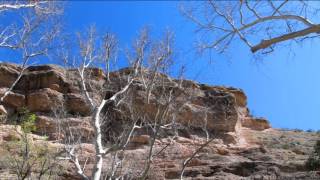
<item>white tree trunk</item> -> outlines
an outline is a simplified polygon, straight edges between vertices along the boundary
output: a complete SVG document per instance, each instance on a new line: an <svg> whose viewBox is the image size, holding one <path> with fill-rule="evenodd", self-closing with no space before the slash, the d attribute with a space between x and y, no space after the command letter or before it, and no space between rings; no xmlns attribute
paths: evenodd
<svg viewBox="0 0 320 180"><path fill-rule="evenodd" d="M93 170L92 173L93 180L100 180L101 175L102 171L103 161L103 155L105 152L103 148L102 142L101 125L100 118L100 114L102 109L105 105L107 101L105 100L103 100L100 105L99 108L98 106L94 112L94 115L92 121L94 122L95 136L95 142L96 158L96 162Z"/></svg>

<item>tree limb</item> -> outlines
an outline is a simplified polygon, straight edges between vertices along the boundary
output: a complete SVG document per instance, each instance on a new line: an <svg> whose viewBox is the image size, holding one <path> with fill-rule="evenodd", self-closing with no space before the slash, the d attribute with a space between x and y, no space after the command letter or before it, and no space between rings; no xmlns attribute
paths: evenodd
<svg viewBox="0 0 320 180"><path fill-rule="evenodd" d="M262 40L259 44L256 45L251 48L251 52L255 53L256 52L262 49L265 49L269 47L274 44L275 44L292 39L299 37L301 37L305 36L309 34L316 33L320 33L320 25L316 25L302 30L290 33L283 35L270 39L266 40Z"/></svg>

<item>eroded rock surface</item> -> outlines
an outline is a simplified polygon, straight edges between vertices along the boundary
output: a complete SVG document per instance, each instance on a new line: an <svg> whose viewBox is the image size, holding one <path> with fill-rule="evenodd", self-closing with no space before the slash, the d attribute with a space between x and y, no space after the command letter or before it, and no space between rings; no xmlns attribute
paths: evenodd
<svg viewBox="0 0 320 180"><path fill-rule="evenodd" d="M243 127L245 127L256 130L263 130L271 128L270 124L269 124L268 120L267 120L263 118L245 117L247 118L243 118L241 123Z"/></svg>
<svg viewBox="0 0 320 180"><path fill-rule="evenodd" d="M320 134L314 133L300 132L275 129L269 129L262 131L253 130L248 128L241 128L242 136L246 139L248 144L246 146L232 145L225 145L221 140L217 139L213 141L199 152L186 166L183 179L233 180L272 179L270 180L284 179L315 180L320 179L320 172L316 171L306 171L304 164L312 150L312 148ZM168 138L162 138L156 141L154 148L154 152L160 152L160 150L167 146L166 150L161 152L154 157L148 177L150 179L162 180L167 179L180 179L183 162L193 154L206 140L203 137L193 136L190 138L178 137L172 140ZM131 172L125 177L135 179L139 174L143 168L146 156L149 150L150 137L143 135L134 137L130 148L123 153L119 154L119 157L129 160L122 164L121 172ZM20 126L4 125L0 125L0 146L1 158L6 157L10 153L5 150L7 143L15 142L21 138L16 132L21 132ZM86 173L89 174L94 162L94 145L89 143L83 143L81 149L80 163L86 163ZM67 161L63 163L58 175L58 179L82 179L75 172L73 164ZM0 163L0 178L5 179L9 177L16 180L16 176L5 169L7 168ZM107 170L113 157L111 156L106 156L103 170ZM58 144L53 141L48 141L50 148L63 149L62 145ZM35 145L43 143L37 136L33 142ZM72 125L76 125L80 123L72 120ZM47 124L45 127L51 126Z"/></svg>
<svg viewBox="0 0 320 180"><path fill-rule="evenodd" d="M243 91L235 88L215 86L210 86L186 80L181 82L182 89L176 88L175 83L180 82L164 75L160 75L168 79L165 90L170 89L176 98L176 107L181 107L175 117L176 123L182 126L177 128L178 135L173 138L174 132L170 130L160 131L153 150L157 154L153 159L148 179L180 179L182 164L188 158L207 140L203 128L206 127L209 135L216 138L196 155L185 168L184 179L248 180L253 179L320 179L319 172L306 170L304 164L312 150L312 146L318 138L320 134L272 129L267 120L251 116L247 107L247 98ZM94 131L91 125L91 110L83 96L77 71L52 65L28 67L17 85L0 106L0 113L10 117L18 112L20 108L24 107L37 114L36 124L37 128L32 143L42 143L46 141L51 148L63 150L63 145L56 142L65 135L71 134L81 138L81 151L80 164L86 163L86 173L89 174L94 165L95 151L92 141ZM121 166L121 172L131 172L125 176L130 179L138 178L143 168L152 140L150 133L150 129L142 128L134 133L128 144L126 151L119 154L119 158L126 159ZM90 68L87 73L93 75L87 81L89 94L93 97L94 103L102 99L102 89L107 92L106 96L110 97L123 86L123 82L132 71L129 67L110 74L111 83L105 88L106 77L100 69ZM130 92L132 96L132 110L136 116L143 115L151 120L156 115L158 102L163 100L160 97L160 91L155 91L149 95L141 88L142 80L137 78ZM5 150L6 145L21 139L21 127L13 125L0 124L0 154L11 154ZM18 66L10 64L0 64L0 96L8 89L21 70ZM122 128L127 122L132 121L128 115L128 109L122 108L122 114L107 106L112 122L103 128L112 128L116 131ZM62 165L58 179L79 179L71 162L65 161ZM5 176L9 177L11 171L6 171L6 167L0 164L0 179ZM105 158L104 171L107 170L113 157L108 154ZM105 134L102 138L112 138ZM150 99L146 104L146 97Z"/></svg>
<svg viewBox="0 0 320 180"><path fill-rule="evenodd" d="M224 135L227 142L236 142L237 139L230 136L230 132L236 132L243 122L246 127L251 126L255 129L263 130L269 127L267 121L263 123L252 118L249 114L246 105L246 95L239 89L215 86L210 86L186 80L182 82L183 90L173 87L179 80L171 80L165 75L160 75L168 79L167 86L168 89L173 88L176 98L177 103L182 105L179 112L176 117L176 121L184 126L196 130L205 126L210 133ZM81 91L80 80L76 70L70 69L64 69L55 65L29 66L24 72L20 80L14 88L4 100L4 108L10 109L10 114L14 114L20 108L25 107L31 111L43 116L54 117L63 110L70 117L75 117L79 118L83 117L90 116L91 110ZM145 99L148 95L146 91L137 86L133 86L134 107L135 113L147 115L151 118L156 115L157 105L159 95L155 90L149 97L151 103L146 103ZM100 69L94 68L90 68L87 73L91 75L87 82L88 91L93 98L95 102L102 98L102 90L107 77L104 74ZM8 89L20 72L21 68L12 64L0 64L0 90L0 97ZM111 82L108 87L108 91L112 94L118 90L123 80L131 73L131 69L126 68L110 74ZM142 83L142 79L137 79L136 84Z"/></svg>

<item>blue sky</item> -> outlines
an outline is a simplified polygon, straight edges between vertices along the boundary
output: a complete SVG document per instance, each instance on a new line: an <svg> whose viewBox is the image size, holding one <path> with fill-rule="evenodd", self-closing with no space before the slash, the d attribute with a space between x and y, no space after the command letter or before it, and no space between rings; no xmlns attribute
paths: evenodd
<svg viewBox="0 0 320 180"><path fill-rule="evenodd" d="M95 24L99 30L107 30L115 33L119 39L120 43L123 47L129 46L142 27L149 26L155 36L159 36L167 28L174 31L176 36L177 63L182 63L187 65L187 69L186 78L213 85L220 85L231 86L243 89L248 97L248 105L252 113L256 116L267 118L271 123L273 127L280 128L320 129L320 94L319 96L320 82L318 79L320 76L319 48L320 42L319 40L312 43L306 43L302 46L296 46L292 47L293 55L285 48L279 49L272 54L264 57L262 62L255 60L247 47L240 42L236 42L226 55L211 54L211 62L208 54L200 56L194 52L194 43L196 36L194 32L195 28L192 23L180 15L178 8L179 2L174 1L148 2L137 1L133 2L107 2L99 1L95 2L77 1L72 1L66 3L64 28L69 32L82 31L91 24Z"/></svg>

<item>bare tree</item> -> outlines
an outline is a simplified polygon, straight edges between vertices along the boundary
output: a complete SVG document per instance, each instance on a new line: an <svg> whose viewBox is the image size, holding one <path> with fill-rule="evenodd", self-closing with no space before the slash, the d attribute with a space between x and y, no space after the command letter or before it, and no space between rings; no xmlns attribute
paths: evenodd
<svg viewBox="0 0 320 180"><path fill-rule="evenodd" d="M59 153L54 150L54 149L49 147L47 143L39 144L35 145L32 139L31 131L34 131L36 127L35 128L34 122L36 118L35 114L33 114L26 110L22 110L19 117L15 121L22 122L21 126L16 127L16 132L19 138L19 141L11 142L5 144L6 149L9 153L8 159L4 162L11 171L13 171L19 180L30 179L49 179L54 178L54 176L58 175L57 170L58 165L57 162L56 157Z"/></svg>
<svg viewBox="0 0 320 180"><path fill-rule="evenodd" d="M4 52L14 52L19 55L17 60L20 64L21 69L16 79L0 98L0 103L2 103L4 99L14 88L23 75L26 68L31 64L35 63L35 61L31 61L43 56L47 56L49 51L55 46L54 41L58 34L60 29L58 21L56 17L62 13L62 7L55 2L51 1L15 1L0 1L0 11L1 19L6 18L10 15L14 14L15 21L5 22L0 27L0 50Z"/></svg>
<svg viewBox="0 0 320 180"><path fill-rule="evenodd" d="M195 5L187 6L183 6L182 13L198 27L197 32L200 36L199 48L202 50L209 49L215 49L219 52L223 52L233 43L238 39L250 48L251 52L254 53L261 51L263 53L268 53L273 51L275 47L286 42L301 42L307 39L314 39L319 37L320 30L320 26L318 21L319 17L319 2L305 1L306 0L296 1L273 1L269 0L265 1L250 1L246 0L232 1L216 1L210 0L205 2L199 2Z"/></svg>
<svg viewBox="0 0 320 180"><path fill-rule="evenodd" d="M103 109L110 104L114 104L118 105L121 101L122 97L128 90L133 83L137 74L133 74L126 79L126 83L122 86L118 88L120 89L112 95L108 97L106 93L102 90L103 94L101 99L95 99L91 95L88 89L88 84L87 82L90 78L90 68L95 66L98 61L105 63L106 70L108 75L110 70L109 64L112 56L115 51L116 43L114 36L108 33L105 37L102 38L102 42L97 37L94 27L90 27L87 33L83 35L82 34L78 34L80 53L80 62L73 62L77 67L80 78L82 90L86 100L90 107L92 115L91 116L91 123L94 129L95 160L94 167L90 176L85 174L82 166L79 161L78 154L76 154L76 148L82 145L80 141L69 143L66 149L68 153L68 159L73 162L77 170L77 173L84 179L89 179L100 180L102 175L103 157L116 149L122 149L127 143L135 126L132 127L125 139L121 144L117 144L108 148L104 147L103 143L101 126L106 122L102 122L109 117L102 117L107 115L107 113L103 113ZM102 44L102 48L96 47L101 44ZM110 81L109 74L107 81ZM102 53L98 50L103 50Z"/></svg>
<svg viewBox="0 0 320 180"><path fill-rule="evenodd" d="M173 33L168 31L161 40L150 40L147 29L143 29L131 49L127 51L127 58L129 63L129 67L116 72L110 72L112 68L110 66L111 59L117 51L117 46L115 37L110 33L100 37L97 33L94 27L90 27L86 33L82 34L78 34L80 51L80 61L71 62L71 64L75 64L79 75L83 94L87 102L91 108L91 124L94 130L94 135L93 139L95 147L95 155L94 166L90 174L85 173L86 160L84 163L79 159L83 158L79 152L81 149L81 138L68 136L65 142L67 155L65 159L69 160L73 163L78 175L85 179L100 179L104 176L107 179L118 179L130 176L130 171L119 173L119 170L124 161L132 161L125 158L125 152L131 138L135 135L137 130L147 129L150 136L148 155L144 157L144 165L138 174L139 179L147 179L153 160L157 155L165 150L171 143L157 151L155 147L156 139L160 138L159 131L167 129L173 129L175 125L174 116L179 108L183 103L176 103L177 94L182 93L182 85L165 75L169 72L172 64L173 46ZM105 83L99 92L92 92L90 85L91 71L97 65L100 67L105 67ZM156 112L149 112L143 108L136 108L139 103L146 106L153 106ZM145 95L143 99L136 99L137 89L140 89ZM102 168L108 163L109 172L103 173ZM121 117L121 127L114 125ZM110 162L104 162L107 156L112 157ZM100 98L95 97L94 94L101 94Z"/></svg>
<svg viewBox="0 0 320 180"><path fill-rule="evenodd" d="M55 4L55 2L51 1L29 1L11 0L1 0L0 5L0 13L3 13L9 11L15 11L25 9L32 9L36 10L37 13L49 14L56 13L61 10Z"/></svg>

